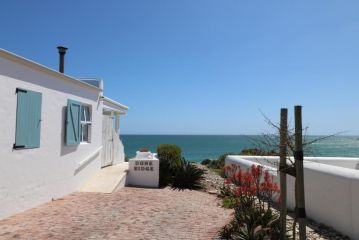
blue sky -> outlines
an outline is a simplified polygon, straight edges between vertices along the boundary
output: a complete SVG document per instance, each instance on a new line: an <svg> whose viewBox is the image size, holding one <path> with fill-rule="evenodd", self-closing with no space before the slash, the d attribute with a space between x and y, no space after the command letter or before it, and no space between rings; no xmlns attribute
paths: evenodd
<svg viewBox="0 0 359 240"><path fill-rule="evenodd" d="M267 129L259 109L274 121L278 121L280 107L288 107L292 116L293 105L303 105L304 125L309 127L309 134L329 134L345 130L350 134L359 134L359 1L297 1L185 0L71 1L37 1L3 0L1 4L0 22L1 26L0 47L55 69L58 65L57 45L61 44L68 47L65 70L68 75L85 77L89 76L100 77L105 80L105 95L129 106L130 110L121 123L122 134L255 134Z"/></svg>

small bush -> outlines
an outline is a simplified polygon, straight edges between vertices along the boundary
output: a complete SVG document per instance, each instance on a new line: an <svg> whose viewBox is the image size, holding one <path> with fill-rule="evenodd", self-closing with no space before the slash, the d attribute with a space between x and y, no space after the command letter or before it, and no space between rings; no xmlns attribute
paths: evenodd
<svg viewBox="0 0 359 240"><path fill-rule="evenodd" d="M161 144L157 146L157 154L160 161L167 161L169 164L171 168L175 168L175 167L180 165L182 156L181 155L181 149L177 145L171 144Z"/></svg>
<svg viewBox="0 0 359 240"><path fill-rule="evenodd" d="M205 170L199 168L195 165L183 159L181 162L180 166L176 167L174 170L174 172L171 180L172 184L171 184L173 188L178 189L202 189L203 187L200 181L204 179Z"/></svg>
<svg viewBox="0 0 359 240"><path fill-rule="evenodd" d="M278 156L278 153L274 150L263 150L255 148L251 148L249 149L243 149L240 153L240 155L244 155L257 156Z"/></svg>
<svg viewBox="0 0 359 240"><path fill-rule="evenodd" d="M212 160L207 166L212 169L219 169L220 168L218 164L218 161L216 160Z"/></svg>
<svg viewBox="0 0 359 240"><path fill-rule="evenodd" d="M202 161L201 164L204 165L208 165L213 161L209 159L206 159Z"/></svg>
<svg viewBox="0 0 359 240"><path fill-rule="evenodd" d="M224 169L222 168L209 168L209 170L215 173L220 176L220 177L225 178Z"/></svg>
<svg viewBox="0 0 359 240"><path fill-rule="evenodd" d="M278 156L278 154L276 151L272 150L267 150L269 151L263 150L262 150L255 148L251 148L253 149L244 149L240 152L231 152L225 153L219 156L217 160L214 160L208 163L210 164L206 165L210 168L222 169L225 165L225 160L228 155L242 155L261 156Z"/></svg>
<svg viewBox="0 0 359 240"><path fill-rule="evenodd" d="M235 208L238 203L237 199L234 197L225 197L224 199L223 197L222 206L224 208L231 209Z"/></svg>
<svg viewBox="0 0 359 240"><path fill-rule="evenodd" d="M160 187L164 187L170 184L171 182L171 177L173 174L174 169L181 165L181 150L177 145L169 144L161 144L157 146L157 155L159 159L160 163L159 185Z"/></svg>
<svg viewBox="0 0 359 240"><path fill-rule="evenodd" d="M225 165L225 158L229 155L233 155L237 154L232 152L230 153L226 153L219 156L217 162L218 162L217 164L219 168L223 168Z"/></svg>
<svg viewBox="0 0 359 240"><path fill-rule="evenodd" d="M238 155L238 153L230 152L228 153L226 153L219 156L217 160L212 160L208 165L209 168L218 169L223 169L223 168L225 165L225 158L229 155Z"/></svg>

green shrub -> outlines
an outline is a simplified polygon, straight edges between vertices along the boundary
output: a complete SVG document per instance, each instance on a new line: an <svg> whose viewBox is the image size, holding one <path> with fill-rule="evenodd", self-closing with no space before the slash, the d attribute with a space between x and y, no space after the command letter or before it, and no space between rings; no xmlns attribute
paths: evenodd
<svg viewBox="0 0 359 240"><path fill-rule="evenodd" d="M208 165L213 161L209 159L206 159L202 161L201 164L204 165Z"/></svg>
<svg viewBox="0 0 359 240"><path fill-rule="evenodd" d="M234 197L225 197L224 199L223 197L222 203L222 207L228 209L233 209L238 203L237 199Z"/></svg>
<svg viewBox="0 0 359 240"><path fill-rule="evenodd" d="M200 181L204 179L205 170L199 168L195 165L183 159L180 165L173 169L173 175L171 180L172 184L171 184L173 188L178 189L202 189L203 187Z"/></svg>
<svg viewBox="0 0 359 240"><path fill-rule="evenodd" d="M217 160L217 164L218 168L223 168L225 165L225 158L229 155L238 155L238 153L230 152L228 153L226 153L219 156Z"/></svg>
<svg viewBox="0 0 359 240"><path fill-rule="evenodd" d="M269 151L263 150L262 150L255 148L251 148L253 149L243 149L240 153L232 152L225 153L219 156L217 160L212 160L212 161L205 159L207 160L202 161L203 166L204 165L206 165L210 168L217 169L222 169L225 165L225 160L228 155L252 155L273 156L277 156L278 154L276 151L272 150L267 150Z"/></svg>
<svg viewBox="0 0 359 240"><path fill-rule="evenodd" d="M225 175L224 168L209 168L209 170L213 172L223 178L225 178Z"/></svg>
<svg viewBox="0 0 359 240"><path fill-rule="evenodd" d="M240 153L240 155L244 155L257 156L278 156L278 153L274 150L265 150L254 148L250 148L248 149L243 149Z"/></svg>
<svg viewBox="0 0 359 240"><path fill-rule="evenodd" d="M213 160L209 162L208 167L214 169L223 169L223 168L225 164L225 158L229 155L238 155L238 153L230 152L231 153L226 153L219 156L217 160Z"/></svg>
<svg viewBox="0 0 359 240"><path fill-rule="evenodd" d="M157 155L159 159L160 163L159 185L160 187L164 187L170 184L174 169L180 166L181 162L181 150L177 145L169 144L161 144L157 146Z"/></svg>
<svg viewBox="0 0 359 240"><path fill-rule="evenodd" d="M219 169L220 168L218 164L218 161L216 160L212 160L207 166L212 169Z"/></svg>
<svg viewBox="0 0 359 240"><path fill-rule="evenodd" d="M175 168L175 167L180 165L182 156L181 155L181 149L177 145L171 144L161 144L157 146L157 154L160 161L167 161L169 164L171 168Z"/></svg>

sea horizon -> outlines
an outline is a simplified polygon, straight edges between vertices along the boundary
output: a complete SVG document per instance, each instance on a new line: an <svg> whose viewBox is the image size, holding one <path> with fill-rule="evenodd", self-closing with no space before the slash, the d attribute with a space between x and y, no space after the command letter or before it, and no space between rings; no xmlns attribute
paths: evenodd
<svg viewBox="0 0 359 240"><path fill-rule="evenodd" d="M259 143L256 143L256 138L259 138L264 135L247 135L243 134L237 135L217 135L213 134L209 135L170 134L124 134L120 136L124 145L126 156L130 158L135 156L136 151L144 147L149 148L150 151L155 152L158 144L177 144L182 150L182 154L185 159L199 162L205 159L216 159L222 154L230 152L238 153L244 149L253 148L258 148ZM319 138L328 136L329 137L315 142L307 147L304 152L306 156L327 157L359 157L359 135L307 135L304 137L311 139Z"/></svg>
<svg viewBox="0 0 359 240"><path fill-rule="evenodd" d="M121 133L120 137L123 136L261 136L264 134L123 134ZM321 137L326 136L330 137L334 136L349 137L359 137L359 134L326 134L311 134L307 135L303 135L303 137L308 137L306 136L313 137Z"/></svg>

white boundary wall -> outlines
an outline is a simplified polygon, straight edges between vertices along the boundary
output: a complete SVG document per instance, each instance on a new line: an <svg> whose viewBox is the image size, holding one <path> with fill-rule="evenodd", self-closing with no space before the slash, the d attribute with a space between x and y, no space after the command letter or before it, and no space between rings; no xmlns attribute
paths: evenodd
<svg viewBox="0 0 359 240"><path fill-rule="evenodd" d="M0 97L1 101L0 114L0 219L36 206L76 191L86 179L93 175L101 166L101 160L100 156L102 144L102 103L99 99L101 89L90 86L26 60L14 60L8 57L3 57L0 53ZM17 87L42 93L42 101L40 143L40 148L17 150L12 150L15 139L17 95L15 93ZM72 99L92 106L92 126L91 143L67 147L64 143L65 121L67 99Z"/></svg>
<svg viewBox="0 0 359 240"><path fill-rule="evenodd" d="M353 239L359 239L359 170L357 170L359 165L359 158L351 158L307 157L304 162L305 195L306 207L306 212L308 217L326 225L330 226ZM227 156L225 161L226 165L237 164L241 166L241 169L247 169L253 164L260 164L265 166L275 174L275 181L279 182L279 178L276 167L269 163L272 162L278 163L279 157L253 156ZM294 178L287 174L288 207L294 209Z"/></svg>

